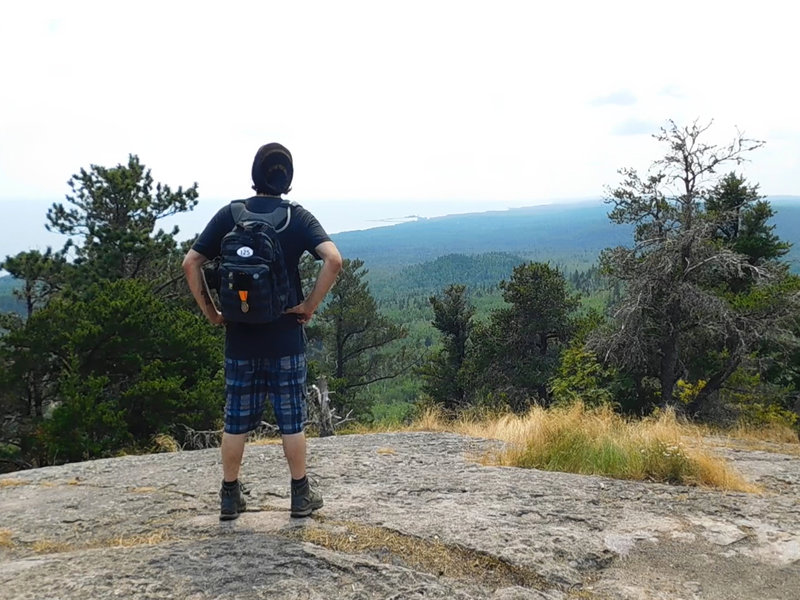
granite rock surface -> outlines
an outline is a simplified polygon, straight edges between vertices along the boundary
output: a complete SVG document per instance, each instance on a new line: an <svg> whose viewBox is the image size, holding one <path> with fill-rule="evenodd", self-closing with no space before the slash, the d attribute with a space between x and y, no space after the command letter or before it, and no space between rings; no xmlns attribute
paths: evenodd
<svg viewBox="0 0 800 600"><path fill-rule="evenodd" d="M280 445L248 445L241 477L249 489L248 510L235 522L218 521L220 473L219 450L123 457L17 472L0 480L0 599L172 598L177 599L356 599L471 598L560 600L572 598L762 600L800 598L800 458L786 454L745 450L719 450L747 477L765 488L761 495L484 465L477 460L498 442L439 433L399 433L344 436L309 440L309 467L325 497L325 507L311 519L289 518L289 480Z"/></svg>

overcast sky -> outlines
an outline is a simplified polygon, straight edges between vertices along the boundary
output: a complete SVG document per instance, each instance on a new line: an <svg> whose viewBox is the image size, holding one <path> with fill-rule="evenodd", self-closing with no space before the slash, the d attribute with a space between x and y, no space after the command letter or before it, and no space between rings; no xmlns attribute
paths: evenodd
<svg viewBox="0 0 800 600"><path fill-rule="evenodd" d="M311 207L356 200L396 207L407 201L509 207L567 198L599 197L624 165L643 169L664 151L650 136L670 117L681 124L714 119L711 141L729 142L738 127L751 137L767 140L743 172L767 194L800 194L800 114L798 110L797 21L788 1L552 2L519 1L282 2L82 2L1 2L0 7L0 202L19 198L63 199L68 178L82 167L125 163L129 153L138 154L157 179L174 187L199 182L201 206L248 194L251 158L261 143L280 140L295 157L295 183L291 197Z"/></svg>

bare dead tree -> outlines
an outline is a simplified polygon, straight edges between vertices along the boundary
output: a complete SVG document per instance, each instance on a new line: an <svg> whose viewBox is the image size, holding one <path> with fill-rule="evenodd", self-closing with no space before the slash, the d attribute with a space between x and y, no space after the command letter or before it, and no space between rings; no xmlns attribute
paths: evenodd
<svg viewBox="0 0 800 600"><path fill-rule="evenodd" d="M346 423L355 420L351 417L353 410L349 411L345 416L336 415L336 409L330 404L330 392L328 388L327 378L323 376L318 379L317 384L310 386L311 394L311 401L308 405L310 419L305 423L315 425L318 429L320 437L326 437L335 435L335 429Z"/></svg>

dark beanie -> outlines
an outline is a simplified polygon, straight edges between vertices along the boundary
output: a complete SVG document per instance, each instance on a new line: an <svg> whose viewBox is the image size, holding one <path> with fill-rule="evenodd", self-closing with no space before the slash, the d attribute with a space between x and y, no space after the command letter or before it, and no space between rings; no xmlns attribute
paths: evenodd
<svg viewBox="0 0 800 600"><path fill-rule="evenodd" d="M278 195L286 193L290 188L293 176L293 164L291 152L279 143L269 143L261 147L256 154L253 162L252 171L253 188L259 193Z"/></svg>

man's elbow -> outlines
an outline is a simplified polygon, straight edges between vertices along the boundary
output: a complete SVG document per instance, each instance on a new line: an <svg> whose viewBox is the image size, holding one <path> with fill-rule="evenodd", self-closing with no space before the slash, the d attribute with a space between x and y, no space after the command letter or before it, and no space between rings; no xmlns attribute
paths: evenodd
<svg viewBox="0 0 800 600"><path fill-rule="evenodd" d="M343 264L343 260L341 256L337 250L329 259L330 264L332 269L337 273L342 269Z"/></svg>
<svg viewBox="0 0 800 600"><path fill-rule="evenodd" d="M194 262L190 260L190 259L188 255L186 255L183 260L182 264L182 268L185 274L188 274L192 270Z"/></svg>
<svg viewBox="0 0 800 600"><path fill-rule="evenodd" d="M200 268L206 260L204 256L194 250L190 250L185 256L182 263L182 267L185 274L188 274L193 271Z"/></svg>
<svg viewBox="0 0 800 600"><path fill-rule="evenodd" d="M318 257L322 259L326 268L332 270L337 274L341 269L343 264L343 260L336 246L330 241L326 241L315 248Z"/></svg>

